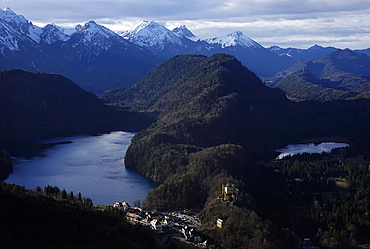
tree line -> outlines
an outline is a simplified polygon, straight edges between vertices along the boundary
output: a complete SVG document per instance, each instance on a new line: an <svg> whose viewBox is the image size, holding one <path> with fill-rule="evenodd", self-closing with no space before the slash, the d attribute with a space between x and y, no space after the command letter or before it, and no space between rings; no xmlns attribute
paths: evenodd
<svg viewBox="0 0 370 249"><path fill-rule="evenodd" d="M89 248L161 248L160 243L151 230L145 229L140 226L131 226L124 218L123 211L108 206L104 211L96 209L92 204L91 199L87 198L81 197L80 193L76 195L71 192L69 193L54 186L47 186L43 189L38 187L33 190L27 190L22 186L0 182L0 248L80 248L84 249Z"/></svg>
<svg viewBox="0 0 370 249"><path fill-rule="evenodd" d="M270 162L265 162L260 164L268 173L263 181L250 181L246 183L246 191L252 194L257 203L257 213L264 218L275 222L279 225L294 230L300 237L308 237L322 248L356 248L358 244L368 242L370 230L370 172L368 163L346 165L333 153L325 153L321 154L305 154L288 157L282 160ZM344 152L344 155L349 155L353 149L348 147L348 153Z"/></svg>

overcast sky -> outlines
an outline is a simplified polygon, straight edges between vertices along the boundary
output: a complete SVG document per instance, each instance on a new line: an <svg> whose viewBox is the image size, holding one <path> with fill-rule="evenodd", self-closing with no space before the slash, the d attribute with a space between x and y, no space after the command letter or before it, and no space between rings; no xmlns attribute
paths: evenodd
<svg viewBox="0 0 370 249"><path fill-rule="evenodd" d="M183 24L197 36L202 39L223 36L235 31L240 30L247 36L266 47L273 45L284 47L308 48L316 44L341 48L362 49L370 47L370 0L223 0L119 0L1 0L2 8L9 7L17 14L23 15L26 19L41 27L49 23L54 23L62 27L73 27L77 24L83 24L92 20L115 31L123 31L129 29L135 24L142 20L154 21L164 25L170 29Z"/></svg>

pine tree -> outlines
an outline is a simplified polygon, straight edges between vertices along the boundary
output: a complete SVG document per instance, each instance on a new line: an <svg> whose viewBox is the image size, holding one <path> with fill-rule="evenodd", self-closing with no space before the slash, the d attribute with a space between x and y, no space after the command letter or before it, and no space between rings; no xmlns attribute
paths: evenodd
<svg viewBox="0 0 370 249"><path fill-rule="evenodd" d="M67 193L65 189L63 188L62 192L61 193L61 199L67 199Z"/></svg>

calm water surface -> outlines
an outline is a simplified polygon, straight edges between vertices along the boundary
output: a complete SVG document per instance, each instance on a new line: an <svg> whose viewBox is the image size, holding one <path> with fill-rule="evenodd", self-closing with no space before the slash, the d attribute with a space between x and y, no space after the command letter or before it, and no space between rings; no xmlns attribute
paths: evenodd
<svg viewBox="0 0 370 249"><path fill-rule="evenodd" d="M326 142L322 142L324 143L316 144L311 143L303 144L297 144L289 145L284 148L278 149L274 151L282 153L277 157L277 159L281 159L286 156L289 155L294 155L300 153L300 154L305 153L315 153L330 152L332 149L337 148L346 147L350 145L345 143Z"/></svg>
<svg viewBox="0 0 370 249"><path fill-rule="evenodd" d="M138 173L127 169L124 164L124 156L132 138L136 134L127 132L118 131L98 136L85 135L65 138L58 138L42 141L42 143L52 143L71 142L69 143L59 144L45 150L42 157L35 157L28 159L17 158L14 162L14 171L5 182L18 184L24 186L28 189L32 189L38 186L44 187L48 185L57 186L61 189L65 188L68 193L72 191L75 195L80 192L82 196L91 198L94 204L108 205L112 205L117 201L121 202L125 201L131 204L136 200L141 200L145 199L147 193L150 188L155 188L156 184Z"/></svg>

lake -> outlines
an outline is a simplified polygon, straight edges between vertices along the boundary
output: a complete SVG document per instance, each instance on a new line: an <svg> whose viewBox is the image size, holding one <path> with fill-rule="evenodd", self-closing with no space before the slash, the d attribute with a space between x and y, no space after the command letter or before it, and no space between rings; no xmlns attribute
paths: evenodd
<svg viewBox="0 0 370 249"><path fill-rule="evenodd" d="M316 144L312 143L302 144L294 144L286 146L285 148L277 149L275 151L280 153L277 159L281 159L286 156L288 155L292 155L300 153L300 154L305 153L317 153L330 152L332 149L337 148L346 147L350 145L345 143L326 142L322 142L324 143Z"/></svg>
<svg viewBox="0 0 370 249"><path fill-rule="evenodd" d="M4 181L8 183L13 183L24 186L28 189L33 189L38 186L43 188L48 185L53 186L57 186L62 190L64 187L69 194L72 190L74 194L81 193L83 197L90 197L95 205L112 205L117 201L121 202L125 201L132 205L135 200L144 200L149 189L157 186L154 182L135 171L127 169L124 164L124 157L131 140L135 133L118 131L97 136L85 135L50 139L41 141L41 143L48 144L58 144L42 151L43 156L27 158L16 158L13 163L14 165L14 172Z"/></svg>

